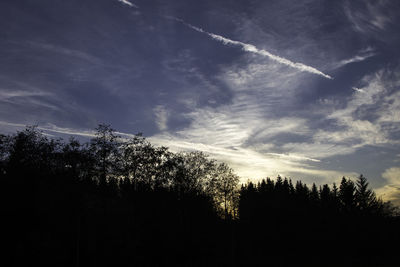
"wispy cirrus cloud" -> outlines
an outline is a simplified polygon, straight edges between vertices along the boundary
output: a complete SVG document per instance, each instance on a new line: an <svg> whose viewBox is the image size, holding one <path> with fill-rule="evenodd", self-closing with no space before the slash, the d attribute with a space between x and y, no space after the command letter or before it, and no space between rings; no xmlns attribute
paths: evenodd
<svg viewBox="0 0 400 267"><path fill-rule="evenodd" d="M390 9L391 1L367 1L363 2L360 6L355 2L350 1L346 1L344 6L344 10L347 17L352 24L354 29L359 32L365 33L369 33L379 31L383 31L392 20L392 17L396 14Z"/></svg>
<svg viewBox="0 0 400 267"><path fill-rule="evenodd" d="M265 153L259 152L250 147L246 147L240 146L236 147L222 146L218 144L210 144L188 138L186 139L181 136L176 136L164 133L149 138L152 143L169 147L173 151L190 151L197 150L202 151L210 155L217 160L228 163L237 173L242 178L242 182L246 182L249 178L256 180L267 177L275 178L279 175L286 177L292 177L297 175L296 179L314 177L306 181L310 182L318 179L318 183L329 183L336 182L341 176L345 175L349 177L354 177L358 174L351 172L342 172L317 168L310 165L306 162L318 162L317 160L289 154Z"/></svg>
<svg viewBox="0 0 400 267"><path fill-rule="evenodd" d="M186 150L202 150L217 159L229 163L243 179L257 179L268 176L275 177L279 174L283 176L297 176L302 179L306 177L312 181L325 182L329 183L344 175L355 175L347 172L337 172L322 168L318 169L314 166L321 163L320 158L333 155L350 153L343 147L330 145L322 146L316 143L293 142L285 146L275 141L290 133L303 139L313 134L313 130L308 127L308 119L294 114L273 114L277 107L290 106L295 97L294 92L299 91L298 85L305 77L298 72L294 72L275 61L266 62L259 58L247 57L248 62L244 65L228 66L222 69L217 78L231 90L233 96L228 103L212 106L192 105L192 109L183 115L190 121L189 125L175 132L171 131L165 131L150 137L152 142L170 147L173 151ZM185 67L181 71L186 70L190 75L201 70L191 68L185 60ZM175 62L174 67L180 66L181 63ZM203 83L207 91L207 83ZM179 77L185 77L184 73Z"/></svg>
<svg viewBox="0 0 400 267"><path fill-rule="evenodd" d="M30 124L30 125L19 123L15 123L4 121L0 121L0 127L1 129L2 127L1 126L12 127L12 128L20 130L32 125L36 126L37 129L41 131L61 134L78 136L87 137L94 137L95 135L95 131L91 130L81 130L73 128L60 127L50 123L48 123L45 125L40 125Z"/></svg>
<svg viewBox="0 0 400 267"><path fill-rule="evenodd" d="M41 131L44 134L51 137L54 137L62 135L71 136L77 136L85 138L91 138L96 137L96 130L78 128L62 127L56 125L52 123L40 124L28 124L16 123L5 121L0 121L0 129L4 132L9 132L13 134L15 133L14 129L15 130L19 131L24 129L29 126L35 126L37 130ZM128 133L117 131L113 132L121 138L122 142L123 141L136 136L135 134Z"/></svg>
<svg viewBox="0 0 400 267"><path fill-rule="evenodd" d="M77 59L83 60L93 64L101 64L102 60L97 57L96 57L85 52L73 49L68 48L50 43L40 42L29 41L27 44L33 47L38 48L56 53L62 54L66 56L73 57Z"/></svg>
<svg viewBox="0 0 400 267"><path fill-rule="evenodd" d="M212 33L206 31L200 28L190 24L181 19L169 16L165 16L165 18L174 20L180 22L190 28L198 32L205 34L209 36L213 39L223 43L225 45L232 45L241 47L244 51L257 54L263 56L267 57L272 60L281 64L297 69L301 71L319 75L325 78L329 79L333 79L332 77L313 67L303 64L304 63L293 62L287 59L273 54L263 49L260 49L253 45L234 40Z"/></svg>
<svg viewBox="0 0 400 267"><path fill-rule="evenodd" d="M23 98L30 97L47 96L51 95L51 94L47 92L37 91L32 91L16 90L10 91L2 89L0 89L0 101L7 101L14 98Z"/></svg>
<svg viewBox="0 0 400 267"><path fill-rule="evenodd" d="M274 178L278 175L287 177L291 177L295 174L311 177L317 177L320 183L330 183L339 179L342 175L351 176L356 176L356 174L351 172L339 172L330 170L318 169L306 163L309 161L314 162L318 162L318 160L307 158L293 154L263 153L255 150L251 147L240 146L232 147L227 142L233 138L222 134L216 134L227 139L226 144L212 143L208 143L203 140L198 140L190 138L190 133L198 130L187 129L178 136L165 132L148 138L153 144L168 147L174 152L199 150L208 154L220 161L226 162L230 164L242 178L242 182L246 182L247 179L260 179L268 176ZM91 138L95 137L96 132L92 130L62 127L49 123L42 125L38 125L37 129L41 131L46 135L53 137L59 135L67 135L79 136L85 138ZM0 121L0 130L4 127L11 129L21 130L27 126L25 124ZM123 138L129 138L135 135L116 131L118 132L115 133ZM211 134L206 131L201 134ZM221 128L225 127L221 121ZM213 138L210 135L205 137Z"/></svg>
<svg viewBox="0 0 400 267"><path fill-rule="evenodd" d="M248 58L247 65L238 65L226 67L218 76L233 92L232 100L227 104L210 107L195 107L191 112L184 114L192 124L177 132L164 133L151 137L159 143L178 149L194 149L203 150L219 160L225 161L235 168L244 179L250 178L273 177L278 174L298 177L310 181L331 183L342 176L356 177L355 167L343 169L339 166L339 171L332 171L334 164L332 159L340 155L350 156L366 146L381 146L398 143L395 137L390 137L396 130L396 118L399 118L400 102L400 95L396 93L396 74L389 75L384 71L365 76L357 85L357 90L344 101L334 102L330 111L326 103L321 103L315 115L312 109L306 115L303 106L299 113L284 113L285 106L290 106L296 102L296 93L303 89L299 85L304 81L304 76L281 67L277 62L263 62L258 58ZM327 124L315 125L313 116ZM279 114L274 113L278 106L280 110Z"/></svg>
<svg viewBox="0 0 400 267"><path fill-rule="evenodd" d="M25 83L20 81L16 82L14 81L6 88L0 87L0 103L7 104L14 106L33 107L40 107L45 108L49 110L61 110L54 102L55 94L43 89Z"/></svg>
<svg viewBox="0 0 400 267"><path fill-rule="evenodd" d="M314 140L321 142L341 144L347 143L356 149L368 145L382 145L389 144L394 145L400 143L396 138L391 136L398 134L400 123L400 93L396 89L400 85L398 81L399 71L393 71L381 70L371 75L367 75L359 82L365 85L361 88L353 87L354 92L348 100L345 107L336 109L326 118L336 120L337 130L329 130L320 129L314 136Z"/></svg>

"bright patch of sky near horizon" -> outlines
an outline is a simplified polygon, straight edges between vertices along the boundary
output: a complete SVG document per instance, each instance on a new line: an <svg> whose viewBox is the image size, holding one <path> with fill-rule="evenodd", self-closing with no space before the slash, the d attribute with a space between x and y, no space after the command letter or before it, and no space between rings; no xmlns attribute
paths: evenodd
<svg viewBox="0 0 400 267"><path fill-rule="evenodd" d="M296 1L224 0L216 1L98 0L78 1L44 0L6 1L0 3L0 131L9 133L28 125L37 124L51 134L81 134L85 136L100 122L109 123L120 132L129 133L143 132L152 142L178 150L199 149L222 161L229 163L244 180L280 175L319 184L336 182L344 175L354 178L361 173L368 177L371 185L387 198L400 202L400 172L400 64L399 60L400 30L400 4L396 1Z"/></svg>

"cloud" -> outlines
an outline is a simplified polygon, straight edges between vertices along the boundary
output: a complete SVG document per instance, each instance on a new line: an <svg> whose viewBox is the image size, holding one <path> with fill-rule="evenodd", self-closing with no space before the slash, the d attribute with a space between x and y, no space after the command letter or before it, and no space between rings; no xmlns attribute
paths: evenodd
<svg viewBox="0 0 400 267"><path fill-rule="evenodd" d="M97 65L98 64L102 64L102 60L85 52L56 45L50 43L46 43L29 41L27 44L33 47L35 47L49 51L65 55L69 57L73 57L82 60L89 62L89 63Z"/></svg>
<svg viewBox="0 0 400 267"><path fill-rule="evenodd" d="M364 93L366 92L362 89L356 87L352 87L352 89L356 91L357 92Z"/></svg>
<svg viewBox="0 0 400 267"><path fill-rule="evenodd" d="M398 7L395 1L368 1L360 2L350 1L346 1L344 7L344 12L347 18L352 25L354 30L361 33L366 34L373 35L378 38L382 37L382 33L387 30L388 26L393 23L394 19L398 16L397 11Z"/></svg>
<svg viewBox="0 0 400 267"><path fill-rule="evenodd" d="M71 135L89 137L94 137L95 135L95 131L91 130L80 130L71 128L59 127L53 124L49 123L45 124L47 125L37 125L37 129L42 131L49 132L64 134ZM28 125L23 124L19 123L13 123L2 121L0 121L0 125L4 125L11 126L17 128L24 128L28 126Z"/></svg>
<svg viewBox="0 0 400 267"><path fill-rule="evenodd" d="M225 162L229 164L241 178L242 183L250 179L258 180L267 177L275 178L279 175L286 177L293 177L299 179L308 178L309 182L317 180L319 184L326 183L332 183L344 175L352 177L358 175L351 172L340 172L315 168L304 162L312 160L311 159L294 156L281 155L270 153L260 153L251 148L222 146L218 144L209 144L201 142L194 142L189 139L185 139L180 136L175 136L165 133L150 137L149 139L152 143L169 147L173 151L190 151L197 150L202 151L210 155L217 160Z"/></svg>
<svg viewBox="0 0 400 267"><path fill-rule="evenodd" d="M53 124L49 123L45 124L47 125L36 125L38 130L44 131L46 135L49 135L47 132L50 132L62 134L79 136L88 137L94 137L95 135L95 131L91 130L80 130L71 128L59 127ZM2 129L3 130L1 126L5 126L5 129L11 129L9 128L20 130L25 128L30 125L19 123L15 123L4 121L0 121L0 129ZM8 132L12 132L9 130L5 131Z"/></svg>
<svg viewBox="0 0 400 267"><path fill-rule="evenodd" d="M44 96L48 96L53 94L49 94L51 93L40 91L31 91L17 90L9 91L2 89L0 91L0 101L5 101L14 98L23 98L27 97Z"/></svg>
<svg viewBox="0 0 400 267"><path fill-rule="evenodd" d="M9 89L0 88L0 102L7 103L17 106L17 105L27 107L42 107L53 110L60 110L60 108L50 99L54 99L55 95L54 94L24 83L22 82L17 82L11 87L17 87L22 89Z"/></svg>
<svg viewBox="0 0 400 267"><path fill-rule="evenodd" d="M5 121L0 121L0 129L1 133L12 134L14 134L16 130L19 130L26 127L26 125L18 123L13 123Z"/></svg>
<svg viewBox="0 0 400 267"><path fill-rule="evenodd" d="M377 194L381 196L385 201L390 201L394 204L398 206L400 206L400 167L394 167L387 169L382 173L382 177L386 180L387 184L380 188L376 189Z"/></svg>
<svg viewBox="0 0 400 267"><path fill-rule="evenodd" d="M344 108L340 108L336 109L327 116L327 119L332 119L336 121L336 129L327 130L321 129L314 136L314 140L324 143L347 144L354 148L359 148L368 145L391 145L400 144L400 142L391 136L398 131L400 116L400 92L396 92L396 88L400 85L398 81L399 71L380 70L373 74L365 76L359 83L365 85L361 88L353 87L354 92L348 100Z"/></svg>
<svg viewBox="0 0 400 267"><path fill-rule="evenodd" d="M256 180L267 177L275 178L279 175L286 177L293 177L304 181L321 183L331 183L338 180L341 176L345 175L349 177L356 176L356 174L351 172L341 172L313 167L306 162L319 162L318 160L291 153L284 154L259 152L252 147L243 146L234 135L221 134L218 128L214 134L218 136L215 138L209 128L197 135L204 135L202 139L197 140L189 135L197 130L190 128L178 135L173 135L165 131L161 133L148 138L153 144L168 147L174 152L200 150L210 155L216 159L228 163L242 179L241 181L246 182L248 178ZM71 135L91 138L95 136L95 130L89 130L60 127L49 123L45 125L39 125L36 129L44 131L45 134L56 133L64 135ZM27 127L23 124L0 121L0 126L6 126L7 129L13 128L22 129ZM134 135L117 131L116 134L124 138L129 138ZM223 128L227 126L221 122L219 127ZM221 138L225 138L226 142L220 142ZM211 142L206 141L211 138Z"/></svg>
<svg viewBox="0 0 400 267"><path fill-rule="evenodd" d="M201 33L203 33L209 36L213 39L223 43L225 45L232 45L241 47L244 51L248 52L253 53L267 57L272 60L285 65L299 70L305 72L316 74L329 79L332 79L332 77L322 72L317 69L307 65L300 63L293 62L285 58L280 57L269 52L263 49L259 49L255 46L251 44L247 44L242 42L229 39L220 35L214 34L206 31L198 27L192 25L188 23L181 19L173 17L166 16L167 19L171 19L180 22L190 28Z"/></svg>
<svg viewBox="0 0 400 267"><path fill-rule="evenodd" d="M339 62L339 66L337 67L341 67L343 66L351 63L360 62L365 60L375 55L376 54L370 54L363 56L357 55L349 59L343 60Z"/></svg>
<svg viewBox="0 0 400 267"><path fill-rule="evenodd" d="M91 130L80 130L71 128L59 127L53 124L49 123L44 126L38 126L38 129L43 131L57 133L70 135L74 135L86 137L94 137L95 135L95 131Z"/></svg>
<svg viewBox="0 0 400 267"><path fill-rule="evenodd" d="M295 98L305 90L305 77L298 72L293 72L273 61L264 62L259 58L245 56L241 63L221 68L218 78L233 92L231 102L211 107L193 106L191 111L183 114L191 124L180 130L152 136L154 142L166 145L178 151L196 149L207 152L219 160L227 162L245 179L249 178L274 177L279 174L318 183L330 183L343 176L355 177L358 175L352 171L359 166L348 167L333 172L329 166L336 166L331 158L340 155L349 155L368 145L384 147L396 145L396 139L389 136L396 130L396 122L400 121L400 92L395 92L397 76L396 71L382 70L361 79L357 85L355 92L345 100L328 103L319 103L315 109L296 106L299 100ZM187 72L192 72L192 68L187 68Z"/></svg>
<svg viewBox="0 0 400 267"><path fill-rule="evenodd" d="M300 156L288 153L288 154L270 153L266 153L269 155L276 156L280 158L285 158L293 160L305 161L320 162L321 162L320 160L306 157L302 156Z"/></svg>
<svg viewBox="0 0 400 267"><path fill-rule="evenodd" d="M276 139L287 133L294 133L302 138L312 135L313 131L307 127L309 119L297 116L288 116L282 112L278 115L273 114L277 106L284 107L290 105L295 99L295 93L304 76L297 72L293 72L273 61L266 62L258 58L249 58L250 62L245 65L236 65L223 68L217 78L231 90L232 98L229 103L212 106L192 106L190 111L182 115L191 123L186 127L175 132L165 132L149 137L152 142L170 147L173 151L188 150L202 150L218 160L226 162L235 169L245 182L248 179L259 179L267 176L275 177L279 174L283 176L297 176L298 179L306 177L310 179L318 179L319 183L325 182L329 183L348 173L338 172L316 168L310 164L317 164L321 163L319 156L329 154L343 153L344 147L322 146L318 144L298 143L285 147L276 143ZM193 71L198 72L187 66L188 75L193 75ZM202 83L207 86L206 82Z"/></svg>
<svg viewBox="0 0 400 267"><path fill-rule="evenodd" d="M54 137L56 136L48 133L56 133L64 135L68 135L79 136L88 138L92 138L96 136L96 130L80 129L65 127L60 127L54 124L50 123L46 123L45 125L31 124L14 123L5 121L0 121L0 131L13 134L16 132L13 130L21 130L29 126L36 126L36 130L37 129L44 132L42 133L48 136ZM134 134L115 131L115 134L121 137L123 140L137 136Z"/></svg>
<svg viewBox="0 0 400 267"><path fill-rule="evenodd" d="M374 52L366 55L357 55L349 59L341 60L336 67L337 68L339 68L349 64L363 61L371 57L375 56Z"/></svg>
<svg viewBox="0 0 400 267"><path fill-rule="evenodd" d="M117 0L120 2L131 7L138 8L140 8L138 6L127 0Z"/></svg>
<svg viewBox="0 0 400 267"><path fill-rule="evenodd" d="M164 106L160 105L157 105L153 110L156 120L157 121L155 121L159 129L159 130L163 131L167 130L168 114L168 112Z"/></svg>
<svg viewBox="0 0 400 267"><path fill-rule="evenodd" d="M367 59L376 55L373 48L369 47L367 47L367 48L360 51L354 56L350 58L341 60L337 63L334 64L333 68L337 69L347 65L353 63L361 62Z"/></svg>
<svg viewBox="0 0 400 267"><path fill-rule="evenodd" d="M255 57L245 54L239 63L221 67L219 73L212 78L218 80L228 88L231 93L230 101L212 106L196 105L188 100L196 102L196 96L185 95L185 100L190 102L182 116L190 123L176 130L170 129L159 134L151 136L151 141L161 145L166 145L176 151L198 149L210 154L215 158L230 164L244 180L251 178L257 179L268 176L275 177L279 174L319 183L325 182L330 183L345 175L358 176L349 170L333 171L328 167L330 163L325 159L333 156L351 154L357 149L344 143L337 143L332 140L313 138L321 127L313 128L315 113L321 112L321 105L317 110L308 110L304 113L304 106L298 106L298 96L308 88L309 79L300 72L294 72L275 61L266 61L259 57ZM175 71L179 70L179 77L192 77L201 75L201 70L194 68L190 63L190 58L186 53L181 62L178 56L175 61L165 63L166 69ZM213 86L206 81L211 77L202 75L203 92L214 90ZM325 119L327 112L325 112L320 119Z"/></svg>
<svg viewBox="0 0 400 267"><path fill-rule="evenodd" d="M62 134L69 135L81 136L83 137L92 138L96 136L96 131L94 130L80 129L64 127L60 127L55 125L51 123L47 123L47 124L40 126L40 125L36 128L45 132L49 132ZM133 134L116 131L115 132L116 135L121 137L123 141L125 139L134 137L135 135ZM18 125L22 125L20 124L15 124Z"/></svg>
<svg viewBox="0 0 400 267"><path fill-rule="evenodd" d="M355 148L349 146L338 144L333 143L335 142L322 142L316 141L314 135L313 138L310 142L305 142L297 143L289 142L285 144L280 147L281 150L296 154L297 155L302 155L305 159L310 158L315 162L323 162L323 159L334 156L341 155L346 155L355 152Z"/></svg>
<svg viewBox="0 0 400 267"><path fill-rule="evenodd" d="M304 107L300 106L302 113L294 112L296 108L293 103L298 102L297 96L301 91L304 86L305 77L279 68L279 64L262 64L255 61L244 67L232 67L225 70L225 74L220 76L235 93L234 97L229 107L219 108L219 112L226 108L226 115L220 119L221 123L231 121L232 124L238 125L238 133L235 137L240 140L241 144L261 153L277 153L287 155L292 155L305 160L312 159L316 162L327 157L353 153L356 149L346 144L340 144L326 140L318 140L315 136L318 130L313 128L313 116L320 114L321 106L304 114ZM214 119L220 117L214 114L215 109L208 112L214 112L208 116ZM281 143L280 139L287 134L292 134ZM221 131L221 139L230 142L224 136ZM196 116L195 121L203 120ZM327 103L322 103L324 110ZM204 122L212 120L204 118ZM211 129L219 129L213 125ZM280 108L277 114L277 107Z"/></svg>
<svg viewBox="0 0 400 267"><path fill-rule="evenodd" d="M399 184L400 186L400 167L393 167L386 170L385 171L382 175L382 177L386 179L386 181L390 184Z"/></svg>

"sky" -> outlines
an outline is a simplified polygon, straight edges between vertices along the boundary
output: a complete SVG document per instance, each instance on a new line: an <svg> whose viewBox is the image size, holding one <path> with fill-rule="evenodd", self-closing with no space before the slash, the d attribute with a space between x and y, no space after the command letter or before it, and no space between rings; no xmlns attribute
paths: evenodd
<svg viewBox="0 0 400 267"><path fill-rule="evenodd" d="M278 0L265 1L257 0L166 0L1 0L0 5L0 133L13 133L29 125L36 125L48 135L65 137L72 135L88 137L99 123L108 123L120 133L133 134L141 132L154 144L168 146L172 151L201 150L233 167L242 180L281 176L316 184L339 182L343 176L354 179L363 173L379 195L400 205L400 51L400 2L387 0L338 1L308 0L300 1Z"/></svg>

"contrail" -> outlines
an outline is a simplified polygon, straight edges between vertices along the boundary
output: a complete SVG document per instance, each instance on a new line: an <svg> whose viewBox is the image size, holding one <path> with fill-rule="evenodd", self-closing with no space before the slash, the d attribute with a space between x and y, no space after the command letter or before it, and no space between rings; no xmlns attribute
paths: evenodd
<svg viewBox="0 0 400 267"><path fill-rule="evenodd" d="M333 79L332 77L310 66L300 63L293 62L287 59L280 57L262 49L258 49L256 46L238 41L232 40L219 35L208 32L198 27L192 25L188 23L181 19L169 16L165 16L165 18L174 20L179 22L194 30L205 34L209 36L213 39L221 42L226 45L229 44L242 47L241 48L245 51L257 54L268 57L272 60L299 70L319 75L329 79Z"/></svg>
<svg viewBox="0 0 400 267"><path fill-rule="evenodd" d="M118 0L119 2L123 2L122 3L127 5L131 7L138 8L140 8L138 6L127 0Z"/></svg>
<svg viewBox="0 0 400 267"><path fill-rule="evenodd" d="M376 55L377 54L370 50L366 52L368 53L363 52L365 53L362 55L357 55L349 59L342 60L334 66L336 67L334 68L339 68L344 66L348 64L364 61L365 60Z"/></svg>

